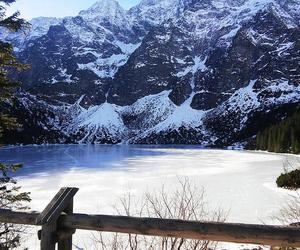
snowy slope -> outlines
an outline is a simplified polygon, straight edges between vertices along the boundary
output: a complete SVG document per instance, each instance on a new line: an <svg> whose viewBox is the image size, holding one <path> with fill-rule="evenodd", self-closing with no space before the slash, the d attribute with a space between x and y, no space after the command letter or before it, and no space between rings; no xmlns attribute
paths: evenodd
<svg viewBox="0 0 300 250"><path fill-rule="evenodd" d="M72 121L72 125L68 128L68 132L74 134L80 134L77 142L84 143L91 143L96 142L101 143L104 137L106 142L107 141L111 143L118 142L124 135L126 130L123 122L119 114L117 106L105 103L97 107L91 107L87 110L83 110L81 114Z"/></svg>

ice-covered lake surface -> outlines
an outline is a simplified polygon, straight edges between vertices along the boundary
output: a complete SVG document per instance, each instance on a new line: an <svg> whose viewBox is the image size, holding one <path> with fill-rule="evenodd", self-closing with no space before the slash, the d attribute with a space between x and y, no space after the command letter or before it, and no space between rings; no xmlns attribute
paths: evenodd
<svg viewBox="0 0 300 250"><path fill-rule="evenodd" d="M114 146L92 145L54 145L50 146L38 146L8 147L0 149L0 161L8 163L22 162L24 167L18 172L16 176L24 191L30 191L32 199L31 208L37 211L41 211L60 188L65 186L76 187L80 189L75 198L75 212L95 214L114 214L112 207L116 203L121 195L129 191L137 198L146 191L151 192L159 189L163 184L173 190L179 183L177 179L186 178L205 189L205 199L211 208L221 207L229 212L227 221L247 223L276 223L271 219L280 209L282 205L289 197L292 192L277 188L275 182L277 177L283 170L283 165L288 156L290 162L297 162L297 157L284 155L259 152L214 150L205 150L197 147L181 146L138 146L120 145ZM89 245L89 234L80 232L75 235L74 243L81 247L85 245L85 249L92 249ZM28 239L29 249L38 249L38 238L34 235Z"/></svg>

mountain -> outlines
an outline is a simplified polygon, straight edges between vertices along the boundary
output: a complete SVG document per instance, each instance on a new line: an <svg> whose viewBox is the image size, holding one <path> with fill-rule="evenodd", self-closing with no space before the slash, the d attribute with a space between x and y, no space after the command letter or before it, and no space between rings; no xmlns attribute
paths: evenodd
<svg viewBox="0 0 300 250"><path fill-rule="evenodd" d="M1 31L1 36L15 45L17 55L22 61L32 65L32 70L16 75L23 82L22 91L16 98L16 109L7 104L6 111L17 117L24 128L13 136L7 133L7 141L22 143L76 142L85 143L187 143L221 147L246 143L261 130L299 109L300 93L300 2L292 0L143 0L136 6L126 11L114 0L103 0L94 4L91 8L81 11L78 16L59 19L51 18L40 18L32 20L32 29L27 36ZM24 139L23 133L29 136Z"/></svg>

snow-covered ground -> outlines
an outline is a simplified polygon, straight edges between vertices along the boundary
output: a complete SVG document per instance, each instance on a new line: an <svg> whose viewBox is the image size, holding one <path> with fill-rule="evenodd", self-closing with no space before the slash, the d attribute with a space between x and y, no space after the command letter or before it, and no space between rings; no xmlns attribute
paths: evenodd
<svg viewBox="0 0 300 250"><path fill-rule="evenodd" d="M138 198L143 192L156 190L164 184L171 189L175 189L180 177L188 177L192 182L204 187L206 200L211 208L221 207L229 212L228 222L257 223L275 223L271 217L276 214L292 192L278 189L275 184L276 177L283 171L283 164L288 156L290 162L297 163L297 157L284 155L259 152L204 150L194 147L164 147L72 145L68 146L32 146L7 148L0 151L0 159L10 162L15 161L24 163L24 168L19 174L18 179L24 190L31 192L32 201L31 206L33 210L41 211L60 188L66 186L79 187L80 189L75 199L75 212L95 214L100 213L112 215L113 211L112 205L116 203L121 195L129 191ZM77 231L74 242L77 245L86 249L92 249L90 245L90 233ZM27 243L31 249L38 249L38 240L34 233ZM230 249L240 248L242 246L230 245Z"/></svg>

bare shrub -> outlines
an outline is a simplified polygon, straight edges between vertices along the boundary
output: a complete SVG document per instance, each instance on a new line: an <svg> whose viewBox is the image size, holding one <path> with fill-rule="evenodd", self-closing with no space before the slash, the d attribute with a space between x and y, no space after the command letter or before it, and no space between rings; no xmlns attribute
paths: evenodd
<svg viewBox="0 0 300 250"><path fill-rule="evenodd" d="M204 189L200 188L196 185L191 183L187 178L179 181L179 188L174 191L168 191L165 185L160 190L153 192L146 192L141 199L136 200L130 192L120 198L121 207L114 207L118 215L159 218L168 219L197 220L195 221L214 221L225 222L228 213L220 209L210 212L204 198L205 194ZM198 250L211 249L215 248L216 243L207 241L195 240L191 240L180 238L143 236L131 234L128 235L120 234L98 233L93 235L93 240L95 249L108 250L131 249L130 250L155 250L159 249L164 250Z"/></svg>
<svg viewBox="0 0 300 250"><path fill-rule="evenodd" d="M289 200L283 205L278 214L274 216L274 219L284 225L290 225L292 224L300 226L300 194L298 191L295 195L291 195Z"/></svg>

